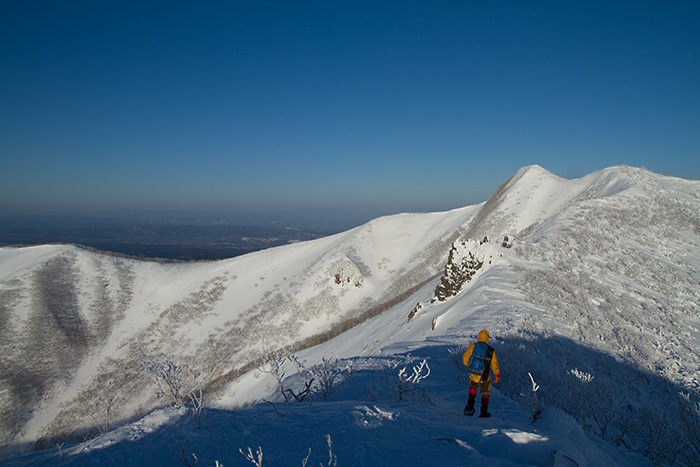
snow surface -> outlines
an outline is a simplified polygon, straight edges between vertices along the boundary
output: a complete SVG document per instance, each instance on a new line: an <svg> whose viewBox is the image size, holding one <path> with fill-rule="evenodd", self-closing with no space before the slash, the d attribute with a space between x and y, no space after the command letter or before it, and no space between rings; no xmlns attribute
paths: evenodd
<svg viewBox="0 0 700 467"><path fill-rule="evenodd" d="M196 454L200 465L251 465L238 450L263 448L264 465L301 464L311 447L310 464L328 464L328 433L339 465L652 465L639 455L639 440L628 438L615 447L581 428L599 425L549 406L533 424L526 401L530 371L542 386L541 393L552 398L557 394L542 365L549 362L520 342L558 343L566 357L563 370L588 369L601 382L605 373L625 374L638 391L630 402L638 405L662 385L661 398L680 391L698 393L699 370L700 288L700 183L656 175L639 168L613 167L576 180L564 180L536 166L525 167L503 184L488 202L443 213L404 214L382 218L331 237L276 248L214 263L166 264L110 257L68 246L0 248L0 350L10 357L0 368L14 386L1 386L0 410L15 417L4 425L5 465L91 464L173 465L171 450ZM354 365L353 379L326 402L285 404L274 379L258 362L265 351L291 347L308 368L332 357ZM491 419L466 418L461 412L467 398L463 377L454 361L455 349L470 344L483 327L490 330L504 376L492 396ZM205 381L209 393L201 429L184 408L168 408L138 368L139 352L167 354ZM432 372L423 384L431 401L394 401L386 389L386 364L409 356L429 363ZM433 296L452 244L463 240L484 263L458 295L441 302ZM25 395L24 406L17 407L20 368L28 381L44 380L41 393ZM114 397L111 431L96 437L95 421L103 421L108 398ZM646 369L660 377L649 392L639 387L638 380L651 381ZM340 323L360 323L339 334L330 332ZM21 454L33 445L45 450ZM507 234L513 247L500 245Z"/></svg>
<svg viewBox="0 0 700 467"><path fill-rule="evenodd" d="M504 466L540 465L638 466L651 465L649 461L586 435L576 421L557 409L548 408L535 426L529 421L527 409L506 398L494 401L494 417L490 419L468 418L462 415L464 388L439 371L429 387L433 403L362 400L362 385L376 381L376 375L357 375L354 388L349 388L332 402L273 407L264 403L236 411L207 409L200 430L183 409L159 409L140 420L83 443L48 450L2 460L4 465L89 465L116 464L139 465L177 465L170 450L181 453L181 442L190 461L194 453L200 465L250 465L238 450L263 449L263 465L296 465L301 463L311 449L310 465L327 464L329 458L325 435L331 435L333 455L337 457L339 465L449 465Z"/></svg>

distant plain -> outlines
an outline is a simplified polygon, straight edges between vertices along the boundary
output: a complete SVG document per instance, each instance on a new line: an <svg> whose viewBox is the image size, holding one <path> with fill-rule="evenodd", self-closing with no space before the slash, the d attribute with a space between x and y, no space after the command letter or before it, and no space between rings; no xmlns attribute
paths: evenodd
<svg viewBox="0 0 700 467"><path fill-rule="evenodd" d="M64 243L76 244L101 251L142 258L153 258L177 261L213 260L233 257L276 246L319 238L336 233L342 229L326 227L300 226L284 222L270 222L257 225L242 225L193 219L141 219L103 218L72 216L26 216L6 215L0 217L0 246Z"/></svg>

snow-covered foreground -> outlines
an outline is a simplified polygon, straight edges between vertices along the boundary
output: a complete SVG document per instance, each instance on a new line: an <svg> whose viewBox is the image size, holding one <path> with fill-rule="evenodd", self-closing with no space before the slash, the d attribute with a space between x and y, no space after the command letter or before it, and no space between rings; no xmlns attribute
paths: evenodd
<svg viewBox="0 0 700 467"><path fill-rule="evenodd" d="M264 466L302 465L302 461L309 456L308 465L328 465L331 454L338 465L373 466L387 465L562 466L635 466L652 465L649 461L586 434L575 420L558 409L548 407L535 423L530 422L530 409L494 392L492 406L493 418L487 419L466 417L462 413L466 394L465 387L458 382L458 373L445 346L430 346L410 353L415 359L428 361L432 372L423 385L431 401L398 401L388 397L382 383L381 357L352 359L356 369L353 378L327 402L300 403L262 402L236 410L207 409L202 415L201 429L192 417L191 409L161 408L140 420L78 445L66 445L3 460L3 465L13 466L48 465L177 465L185 459L193 465L214 466L216 461L225 466L253 465L238 450L247 454L250 446L256 459L260 448ZM330 455L327 434L331 440Z"/></svg>
<svg viewBox="0 0 700 467"><path fill-rule="evenodd" d="M345 233L213 263L159 264L109 257L67 246L0 249L0 348L8 357L0 363L0 433L9 465L39 465L45 462L174 465L171 450L197 456L200 465L252 465L238 450L262 449L264 465L300 465L311 447L309 465L328 464L328 434L339 465L645 465L640 453L663 464L696 465L700 450L700 219L700 182L665 177L629 167L615 167L575 180L563 180L536 166L521 169L485 203L444 213L407 214L378 219ZM466 386L457 357L484 327L490 331L503 376L492 398L491 419L465 418ZM287 356L288 350L308 370L329 360L352 365L352 378L326 401L285 402L273 370L276 355ZM207 402L201 429L184 409L162 409L169 404L144 370L144 360L167 357L182 369L188 391L202 382ZM392 385L402 364L410 369L424 360L431 370L419 389L399 399ZM297 393L305 386L290 358L276 374L285 373L282 386ZM44 450L20 455L31 448Z"/></svg>

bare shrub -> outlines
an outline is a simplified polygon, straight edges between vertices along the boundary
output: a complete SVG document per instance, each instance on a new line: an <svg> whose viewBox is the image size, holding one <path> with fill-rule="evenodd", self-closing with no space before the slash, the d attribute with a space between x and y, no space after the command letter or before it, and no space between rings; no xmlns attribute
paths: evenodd
<svg viewBox="0 0 700 467"><path fill-rule="evenodd" d="M181 405L185 400L184 398L192 393L194 384L199 375L190 373L185 367L179 365L170 357L162 353L153 355L145 354L139 347L141 369L146 375L159 389L159 394L163 394L168 395L171 400L172 405Z"/></svg>
<svg viewBox="0 0 700 467"><path fill-rule="evenodd" d="M91 415L91 419L92 419L100 435L106 434L110 429L110 419L111 411L116 395L112 394L107 400L106 405L104 409L104 415L102 421L98 421L98 420L95 416Z"/></svg>
<svg viewBox="0 0 700 467"><path fill-rule="evenodd" d="M429 376L430 370L428 363L425 359L412 366L413 358L408 355L402 360L391 360L385 363L382 373L385 384L391 398L399 401L406 400L424 400L430 402L430 399L425 388L421 386L421 382Z"/></svg>
<svg viewBox="0 0 700 467"><path fill-rule="evenodd" d="M450 360L457 370L457 375L458 383L466 385L469 384L469 373L467 368L463 362L463 354L467 351L468 347L467 345L459 345L459 346L448 349L449 356Z"/></svg>
<svg viewBox="0 0 700 467"><path fill-rule="evenodd" d="M301 385L297 388L286 388L285 390L292 398L298 402L303 402L308 399L311 404L311 397L314 393L314 389L315 375L301 363L296 355L291 353L286 357L294 366L301 382Z"/></svg>
<svg viewBox="0 0 700 467"><path fill-rule="evenodd" d="M203 413L203 409L205 408L205 396L203 390L203 386L201 381L198 381L198 388L191 391L189 395L190 403L192 407L192 412L193 418L199 430L202 426Z"/></svg>
<svg viewBox="0 0 700 467"><path fill-rule="evenodd" d="M537 406L556 406L576 418L585 430L610 442L640 453L657 463L672 465L692 465L700 453L700 397L696 391L688 388L679 395L677 387L669 383L665 378L635 366L631 362L586 348L570 340L548 335L540 336L526 332L505 339L498 350L500 364L509 370L508 377L499 382L499 391L530 406L534 414L538 413ZM529 381L529 389L524 390L523 381ZM527 374L529 368L535 368L537 373Z"/></svg>
<svg viewBox="0 0 700 467"><path fill-rule="evenodd" d="M537 392L539 389L539 385L535 381L531 373L528 373L531 383L531 390L529 394L526 398L530 407L531 411L530 419L533 423L538 419L544 410L544 406L537 396Z"/></svg>
<svg viewBox="0 0 700 467"><path fill-rule="evenodd" d="M263 455L262 448L259 446L255 454L254 454L249 446L247 449L247 453L240 449L239 451L248 461L252 463L257 467L261 467L262 465Z"/></svg>
<svg viewBox="0 0 700 467"><path fill-rule="evenodd" d="M287 403L293 400L297 402L312 401L313 396L317 397L324 402L332 395L336 393L353 375L352 365L336 358L323 358L322 363L308 369L291 350L287 351L278 350L262 357L258 369L263 372L273 375L276 381L277 387ZM292 380L286 376L285 363L291 364L296 371L296 386L291 386Z"/></svg>
<svg viewBox="0 0 700 467"><path fill-rule="evenodd" d="M289 402L289 395L286 393L283 382L286 376L286 373L284 369L284 364L291 351L285 352L282 350L277 350L273 352L267 352L264 341L264 352L260 359L257 366L258 370L264 373L271 374L275 379L278 391L284 396L285 402Z"/></svg>
<svg viewBox="0 0 700 467"><path fill-rule="evenodd" d="M199 467L197 456L193 453L191 453L191 460L186 451L182 439L178 440L180 449L176 451L169 446L167 446L170 451L172 458L178 463L183 465L187 467Z"/></svg>
<svg viewBox="0 0 700 467"><path fill-rule="evenodd" d="M315 375L316 384L314 388L314 393L321 401L325 402L332 395L342 388L348 380L352 377L353 371L351 364L342 361L335 358L326 358L324 357L321 364L316 366L311 369L312 374Z"/></svg>
<svg viewBox="0 0 700 467"><path fill-rule="evenodd" d="M263 453L262 449L259 445L255 452L248 446L247 451L243 451L243 449L239 449L239 452L250 462L257 467L262 467L263 457ZM332 449L332 442L330 434L326 434L325 437L327 441L329 458L327 467L337 467L337 456L334 455ZM302 467L306 467L311 455L311 448L309 448L308 454L302 461ZM219 466L220 465L217 460L215 465ZM323 467L323 463L319 465Z"/></svg>

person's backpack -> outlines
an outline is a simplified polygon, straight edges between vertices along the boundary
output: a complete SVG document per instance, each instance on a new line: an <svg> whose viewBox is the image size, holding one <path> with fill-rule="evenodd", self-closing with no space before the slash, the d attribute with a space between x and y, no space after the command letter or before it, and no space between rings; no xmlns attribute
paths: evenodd
<svg viewBox="0 0 700 467"><path fill-rule="evenodd" d="M472 375L480 377L480 382L486 382L489 378L491 366L491 362L494 350L491 346L483 342L477 342L475 345L467 365L470 375Z"/></svg>

